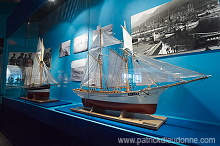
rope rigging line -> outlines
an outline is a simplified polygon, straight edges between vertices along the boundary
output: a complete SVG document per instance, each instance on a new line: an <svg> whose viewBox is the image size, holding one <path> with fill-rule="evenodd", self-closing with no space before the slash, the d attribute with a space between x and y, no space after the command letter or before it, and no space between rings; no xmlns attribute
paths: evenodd
<svg viewBox="0 0 220 146"><path fill-rule="evenodd" d="M171 64L169 64L169 63L158 60L150 58L147 59L151 60L156 61L161 63L164 64L172 66L177 68L191 72L193 72L197 74L202 74L200 75L205 76L205 74L191 70L184 68Z"/></svg>
<svg viewBox="0 0 220 146"><path fill-rule="evenodd" d="M145 59L139 55L138 55L142 60L146 61L150 64L157 68L157 69L162 70L166 73L174 77L175 78L176 78L182 81L182 82L186 82L186 80L184 80L181 78L177 76L172 73L171 73L168 71L160 67L154 63L152 63L149 61Z"/></svg>

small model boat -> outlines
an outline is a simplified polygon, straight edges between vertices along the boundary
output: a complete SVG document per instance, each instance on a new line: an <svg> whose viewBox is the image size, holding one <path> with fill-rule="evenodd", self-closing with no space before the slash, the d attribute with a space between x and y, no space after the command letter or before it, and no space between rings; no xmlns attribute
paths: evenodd
<svg viewBox="0 0 220 146"><path fill-rule="evenodd" d="M49 98L49 96L50 86L58 84L58 83L54 78L50 72L48 68L43 60L44 52L45 47L44 49L43 41L39 39L37 49L37 51L33 59L33 66L31 67L26 67L25 72L25 79L24 83L25 87L24 88L27 92L27 99L42 100L48 100Z"/></svg>

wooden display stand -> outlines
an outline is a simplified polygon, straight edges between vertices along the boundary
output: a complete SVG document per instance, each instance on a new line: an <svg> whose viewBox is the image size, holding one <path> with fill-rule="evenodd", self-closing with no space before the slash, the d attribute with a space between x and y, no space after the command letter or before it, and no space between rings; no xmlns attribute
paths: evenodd
<svg viewBox="0 0 220 146"><path fill-rule="evenodd" d="M167 118L168 117L165 117L153 115L146 114L134 113L123 111L104 110L102 109L83 107L78 107L76 108L71 108L72 111L88 115L106 119L114 121L132 125L144 128L155 130L157 130L166 122Z"/></svg>
<svg viewBox="0 0 220 146"><path fill-rule="evenodd" d="M56 99L49 99L51 98L43 100L30 99L26 97L20 97L20 98L31 101L40 103L44 103L55 102L60 101Z"/></svg>

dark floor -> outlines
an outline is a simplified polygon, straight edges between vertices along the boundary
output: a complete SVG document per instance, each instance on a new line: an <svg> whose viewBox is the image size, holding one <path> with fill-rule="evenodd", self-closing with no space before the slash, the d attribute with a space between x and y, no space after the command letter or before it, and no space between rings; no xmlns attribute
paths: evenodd
<svg viewBox="0 0 220 146"><path fill-rule="evenodd" d="M91 146L91 144L82 140L57 129L41 122L31 118L8 107L2 106L1 107L1 121L0 119L1 125L1 132L4 133L0 135L0 146L53 146L83 146L87 146L87 145Z"/></svg>
<svg viewBox="0 0 220 146"><path fill-rule="evenodd" d="M0 133L0 146L13 146L8 140L2 133L1 131Z"/></svg>

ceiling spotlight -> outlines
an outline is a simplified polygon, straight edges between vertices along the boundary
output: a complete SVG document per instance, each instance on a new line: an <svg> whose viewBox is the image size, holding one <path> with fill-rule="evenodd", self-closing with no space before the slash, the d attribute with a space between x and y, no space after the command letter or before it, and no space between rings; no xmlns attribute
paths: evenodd
<svg viewBox="0 0 220 146"><path fill-rule="evenodd" d="M50 2L54 2L56 0L47 0Z"/></svg>

